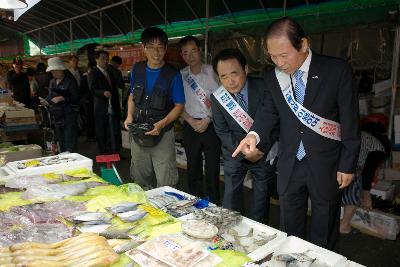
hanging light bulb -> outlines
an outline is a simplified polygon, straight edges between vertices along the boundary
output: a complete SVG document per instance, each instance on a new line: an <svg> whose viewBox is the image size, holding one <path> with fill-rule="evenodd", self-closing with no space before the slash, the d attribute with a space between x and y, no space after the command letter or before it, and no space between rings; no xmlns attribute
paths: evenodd
<svg viewBox="0 0 400 267"><path fill-rule="evenodd" d="M21 9L26 8L28 7L28 3L27 5L26 0L1 0L0 3L0 9Z"/></svg>

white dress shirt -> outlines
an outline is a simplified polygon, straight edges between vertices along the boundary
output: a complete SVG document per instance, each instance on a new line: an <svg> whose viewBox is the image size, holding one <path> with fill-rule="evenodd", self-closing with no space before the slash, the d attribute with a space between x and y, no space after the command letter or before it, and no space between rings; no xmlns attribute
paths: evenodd
<svg viewBox="0 0 400 267"><path fill-rule="evenodd" d="M208 64L202 64L202 67L200 73L194 74L190 71L190 67L188 66L182 69L181 71L184 88L185 98L185 110L191 117L196 118L205 118L211 116L210 111L206 110L204 106L202 105L198 96L196 96L194 92L187 82L185 77L189 74L193 77L198 84L206 93L208 98L210 98L210 96L219 86L215 75L212 66Z"/></svg>

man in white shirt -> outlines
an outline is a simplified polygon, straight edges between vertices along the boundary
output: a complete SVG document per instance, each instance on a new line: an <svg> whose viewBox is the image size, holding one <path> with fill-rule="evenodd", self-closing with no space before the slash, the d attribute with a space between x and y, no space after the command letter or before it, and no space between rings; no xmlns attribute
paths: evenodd
<svg viewBox="0 0 400 267"><path fill-rule="evenodd" d="M211 107L210 96L218 87L218 85L212 66L201 62L200 42L195 36L186 36L180 40L179 44L182 58L189 65L181 70L186 101L184 113L180 116L185 120L183 137L185 150L187 158L187 175L189 190L191 194L202 197L209 197L210 201L214 203L219 203L219 178L220 156L220 142L215 132L211 118ZM203 190L203 152L205 159L205 177L206 191Z"/></svg>

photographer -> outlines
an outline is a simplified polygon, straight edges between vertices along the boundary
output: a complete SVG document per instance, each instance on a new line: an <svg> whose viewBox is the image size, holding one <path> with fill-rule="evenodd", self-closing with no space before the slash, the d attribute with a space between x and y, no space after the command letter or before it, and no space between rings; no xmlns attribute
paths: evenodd
<svg viewBox="0 0 400 267"><path fill-rule="evenodd" d="M147 189L157 186L158 187L167 185L172 186L176 185L178 181L178 175L176 165L175 142L175 138L173 126L173 121L179 117L183 110L185 99L182 81L181 74L169 64L164 61L164 57L166 53L167 49L168 38L165 32L158 28L153 27L145 29L141 36L142 45L147 61L139 62L132 66L132 70L130 75L131 91L128 102L128 109L127 118L124 124L125 128L132 128L133 141L131 141L131 175L136 183Z"/></svg>
<svg viewBox="0 0 400 267"><path fill-rule="evenodd" d="M50 107L50 112L53 118L57 137L59 142L59 146L60 152L66 152L64 151L75 152L76 150L77 136L78 131L77 124L77 115L79 96L79 91L75 79L65 75L65 70L67 69L64 65L63 61L58 57L48 59L48 67L46 71L52 73L53 78L50 82L49 89L49 93L46 100Z"/></svg>

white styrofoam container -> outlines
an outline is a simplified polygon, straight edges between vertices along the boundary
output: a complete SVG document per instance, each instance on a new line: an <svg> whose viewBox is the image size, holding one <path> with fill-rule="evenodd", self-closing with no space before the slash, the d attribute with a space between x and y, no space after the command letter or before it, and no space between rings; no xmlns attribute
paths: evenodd
<svg viewBox="0 0 400 267"><path fill-rule="evenodd" d="M376 196L381 197L382 200L392 200L394 196L395 186L396 185L390 185L390 186L386 188L374 187L376 188L371 188L370 192L371 194Z"/></svg>
<svg viewBox="0 0 400 267"><path fill-rule="evenodd" d="M253 228L253 235L257 235L257 234L262 232L268 235L278 234L277 236L266 244L247 254L253 261L257 261L272 253L276 247L280 245L286 238L287 234L283 232L269 226L260 223L243 216L242 221L238 225L234 227L236 230L250 227ZM184 221L193 219L193 214L189 214L179 218L179 220Z"/></svg>
<svg viewBox="0 0 400 267"><path fill-rule="evenodd" d="M360 264L352 261L348 260L347 265L347 267L367 267L365 266Z"/></svg>
<svg viewBox="0 0 400 267"><path fill-rule="evenodd" d="M274 249L274 255L284 254L291 253L302 253L308 251L306 254L312 258L316 258L321 261L333 267L347 267L348 263L347 258L341 255L323 248L299 238L294 236L289 236Z"/></svg>
<svg viewBox="0 0 400 267"><path fill-rule="evenodd" d="M73 158L76 160L69 162L49 165L43 166L33 167L22 169L18 169L17 166L18 163L24 163L33 159L10 162L6 164L5 169L10 174L20 174L31 175L49 173L51 172L56 173L61 173L67 170L71 170L81 168L85 168L92 171L93 167L93 160L76 153L64 153L57 156L63 157ZM38 160L42 159L51 158L56 156L51 156L47 157L37 158Z"/></svg>
<svg viewBox="0 0 400 267"><path fill-rule="evenodd" d="M180 194L186 197L191 199L196 198L190 194L184 192L169 186L163 186L161 187L156 188L149 190L148 190L145 192L147 196L147 197L151 197L159 195L163 195L166 192L172 192Z"/></svg>

